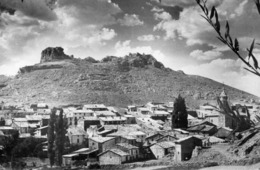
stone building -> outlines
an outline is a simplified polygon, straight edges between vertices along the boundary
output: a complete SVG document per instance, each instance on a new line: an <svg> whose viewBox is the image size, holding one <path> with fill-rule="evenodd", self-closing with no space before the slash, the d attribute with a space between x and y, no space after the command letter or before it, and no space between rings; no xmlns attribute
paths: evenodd
<svg viewBox="0 0 260 170"><path fill-rule="evenodd" d="M116 165L124 163L128 161L129 161L130 157L130 155L126 152L123 151L119 149L113 148L115 149L110 149L98 155L99 159L100 166L101 165Z"/></svg>
<svg viewBox="0 0 260 170"><path fill-rule="evenodd" d="M230 117L224 114L219 114L219 121L218 119L219 125L216 125L220 127L225 127L233 129L235 128L235 124L234 120ZM220 95L220 101L223 102L227 102L228 104L228 97L224 89Z"/></svg>

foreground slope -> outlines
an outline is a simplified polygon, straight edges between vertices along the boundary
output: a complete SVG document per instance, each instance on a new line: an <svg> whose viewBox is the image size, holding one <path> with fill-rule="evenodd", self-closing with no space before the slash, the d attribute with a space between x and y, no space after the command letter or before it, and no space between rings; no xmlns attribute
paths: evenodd
<svg viewBox="0 0 260 170"><path fill-rule="evenodd" d="M15 101L15 103L32 103L41 101L55 105L95 103L103 103L108 105L121 106L125 106L131 104L142 104L151 101L173 101L175 97L179 94L183 95L190 107L196 107L201 101L210 100L215 100L223 88L222 84L206 78L198 76L187 75L180 71L174 71L165 67L159 62L154 59L151 55L131 54L123 58L113 57L114 56L107 57L100 61L97 61L90 57L85 59L63 58L52 60L48 57L48 61L44 62L43 57L47 58L42 53L41 63L33 66L27 66L20 69L20 73L14 78L5 82L4 86L0 86L0 93L1 99L7 102ZM238 100L243 99L247 100L252 99L257 99L257 97L247 93L228 86L224 86L230 97Z"/></svg>

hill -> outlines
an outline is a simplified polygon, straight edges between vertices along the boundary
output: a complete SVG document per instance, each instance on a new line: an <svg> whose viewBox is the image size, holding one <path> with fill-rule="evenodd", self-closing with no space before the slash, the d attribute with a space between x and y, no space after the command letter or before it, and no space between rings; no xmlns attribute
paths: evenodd
<svg viewBox="0 0 260 170"><path fill-rule="evenodd" d="M65 55L62 48L58 47L54 48L48 48L49 51L43 50L40 63L32 66L26 66L20 69L19 74L14 78L5 80L0 87L0 93L1 99L9 103L13 101L16 103L32 103L41 101L54 105L79 104L90 103L103 103L108 105L121 106L125 106L131 104L143 104L149 101L160 101L164 102L171 101L179 94L185 97L187 102L190 107L196 107L198 104L207 100L215 100L223 88L222 84L207 78L198 76L188 75L181 71L176 71L166 68L151 55L133 54L123 57L108 56L100 61L98 61L90 57L83 59L78 59ZM259 99L255 96L231 87L224 86L231 100L240 100Z"/></svg>

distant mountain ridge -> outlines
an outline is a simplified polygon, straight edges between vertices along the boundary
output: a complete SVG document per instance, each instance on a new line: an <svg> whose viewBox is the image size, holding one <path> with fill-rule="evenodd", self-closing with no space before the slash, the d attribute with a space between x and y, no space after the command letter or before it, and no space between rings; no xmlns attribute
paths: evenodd
<svg viewBox="0 0 260 170"><path fill-rule="evenodd" d="M130 54L124 57L120 57L110 56L106 57L100 61L90 57L83 59L77 59L63 53L63 49L60 47L53 48L49 47L48 52L42 55L41 62L32 66L26 66L22 68L17 76L4 82L5 86L0 86L0 95L1 99L7 102L24 103L46 102L52 105L80 104L89 103L102 103L115 106L125 106L131 104L143 104L149 101L160 101L164 102L171 101L179 94L185 97L189 106L196 107L201 101L214 100L219 95L223 88L222 84L207 78L199 76L186 75L183 71L174 71L168 68L165 68L163 64L150 55L140 54ZM231 99L240 100L240 99L247 100L251 99L260 100L255 96L231 87L225 86L226 91ZM58 58L56 52L59 48Z"/></svg>

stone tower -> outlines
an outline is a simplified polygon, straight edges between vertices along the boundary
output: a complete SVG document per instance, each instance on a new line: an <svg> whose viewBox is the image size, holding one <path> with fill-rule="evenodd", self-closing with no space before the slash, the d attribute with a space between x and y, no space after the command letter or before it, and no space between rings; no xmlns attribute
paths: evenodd
<svg viewBox="0 0 260 170"><path fill-rule="evenodd" d="M220 114L219 119L219 126L222 127L227 127L233 129L234 127L234 122L231 117L228 116L224 114ZM228 98L228 96L224 88L219 97L219 98L221 102L225 105L225 104L229 105Z"/></svg>
<svg viewBox="0 0 260 170"><path fill-rule="evenodd" d="M224 88L220 95L220 101L223 102L228 100L228 97L226 91L225 93L225 89Z"/></svg>

